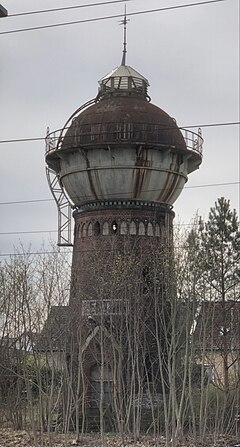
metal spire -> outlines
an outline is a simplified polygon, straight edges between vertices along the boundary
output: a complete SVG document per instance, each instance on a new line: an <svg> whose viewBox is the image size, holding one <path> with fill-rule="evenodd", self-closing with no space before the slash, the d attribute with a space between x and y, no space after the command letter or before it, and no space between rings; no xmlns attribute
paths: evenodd
<svg viewBox="0 0 240 447"><path fill-rule="evenodd" d="M123 47L123 53L121 65L125 66L126 65L126 61L127 45L127 23L129 20L128 18L127 20L126 8L126 4L125 6L124 17L122 21L120 22L123 26L124 24L124 30Z"/></svg>

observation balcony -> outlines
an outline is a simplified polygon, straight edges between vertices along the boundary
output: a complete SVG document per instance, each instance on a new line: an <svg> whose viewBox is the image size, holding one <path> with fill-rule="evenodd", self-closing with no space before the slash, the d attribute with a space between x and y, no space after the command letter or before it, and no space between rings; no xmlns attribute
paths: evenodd
<svg viewBox="0 0 240 447"><path fill-rule="evenodd" d="M116 144L141 144L150 146L165 147L171 145L171 137L173 141L172 149L176 148L174 143L176 132L179 132L179 128L173 127L164 127L160 125L153 124L133 123L126 123L106 123L86 124L71 126L51 132L47 129L46 142L46 154L63 149L66 150L81 147L86 147L97 146L101 147ZM180 127L186 144L186 149L197 154L202 158L202 153L203 141L201 129L199 128L197 133ZM74 132L72 131L74 127Z"/></svg>

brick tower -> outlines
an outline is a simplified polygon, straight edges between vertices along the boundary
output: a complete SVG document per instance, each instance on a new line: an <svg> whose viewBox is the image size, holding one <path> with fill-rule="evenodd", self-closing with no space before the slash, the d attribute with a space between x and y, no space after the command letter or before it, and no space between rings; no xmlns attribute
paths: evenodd
<svg viewBox="0 0 240 447"><path fill-rule="evenodd" d="M71 348L68 354L81 378L78 390L81 395L81 402L88 408L109 409L103 413L119 423L126 419L131 405L136 409L136 402L147 405L143 387L154 388L157 395L161 390L161 379L163 375L159 366L159 349L164 353L164 343L161 336L161 319L168 314L168 304L174 291L174 280L172 270L172 229L174 214L172 207L184 186L190 173L198 168L202 160L202 144L201 131L197 134L184 130L185 134L180 131L174 119L161 109L151 103L148 94L149 81L126 63L126 39L124 45L122 64L100 80L98 93L95 99L82 106L72 115L63 129L57 133L48 133L46 161L48 166L48 176L56 176L49 182L58 204L60 217L68 214L62 212L66 198L74 210L73 215L75 221L72 266L72 282L69 305L71 324ZM64 231L66 226L60 222L60 229Z"/></svg>

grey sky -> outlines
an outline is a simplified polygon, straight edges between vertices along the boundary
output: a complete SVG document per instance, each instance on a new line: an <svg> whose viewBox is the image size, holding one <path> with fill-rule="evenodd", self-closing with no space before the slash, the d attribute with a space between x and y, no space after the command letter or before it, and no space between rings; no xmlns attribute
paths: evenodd
<svg viewBox="0 0 240 447"><path fill-rule="evenodd" d="M128 26L128 45L127 62L150 81L149 92L153 102L175 118L180 126L197 125L209 123L239 121L239 0L226 0L220 3L136 16L132 17ZM0 35L0 140L6 139L45 136L47 125L52 130L62 127L73 111L86 101L96 96L99 79L113 68L120 64L122 47L122 29L115 18L110 20L13 34ZM0 185L0 202L52 198L45 177L44 142L1 144ZM239 182L239 126L230 126L203 129L204 145L204 157L202 166L189 177L188 187L216 183ZM57 230L57 216L54 202L38 203L0 206L1 217L0 232ZM189 223L197 209L205 218L217 197L224 196L231 199L231 205L239 210L239 184L219 187L185 188L174 207L177 216L185 223ZM125 4L116 4L50 14L0 19L0 31L121 13ZM72 5L92 3L92 0L21 0L0 0L10 14L18 12ZM38 249L42 241L48 241L49 235L44 233L36 235L0 235L0 249L2 253L11 252L21 238L26 248L32 242L31 250ZM127 3L128 12L174 5L191 2L178 0L134 0Z"/></svg>

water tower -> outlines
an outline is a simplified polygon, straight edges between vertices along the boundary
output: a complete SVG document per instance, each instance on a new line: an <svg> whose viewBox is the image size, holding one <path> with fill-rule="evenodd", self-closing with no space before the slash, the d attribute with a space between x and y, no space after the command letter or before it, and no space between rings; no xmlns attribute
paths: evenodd
<svg viewBox="0 0 240 447"><path fill-rule="evenodd" d="M187 181L189 174L199 168L202 161L202 139L200 129L197 134L179 128L175 120L160 108L152 103L148 93L149 81L130 66L126 65L126 39L124 39L124 47L121 65L100 79L97 96L73 113L63 128L52 133L48 131L46 141L46 159L49 184L58 206L59 224L59 245L71 245L71 214L73 209L74 227L73 256L72 263L72 285L69 304L74 337L82 346L82 354L85 358L84 374L88 382L96 382L92 389L96 391L100 376L108 383L112 380L111 361L112 349L122 350L121 344L123 327L117 335L116 323L129 308L135 290L139 287L137 295L146 293L138 284L136 277L130 278L140 258L142 272L146 282L149 271L143 268L143 264L149 266L152 258L152 247L172 245L173 205ZM134 259L133 265L127 267L126 281L128 288L124 290L124 285L119 286L115 266L124 265L124 256L129 259ZM107 358L101 364L103 338L107 339L104 346L110 343L112 347L108 349ZM144 315L148 313L150 306L144 304ZM142 303L138 303L136 308L140 309ZM123 22L126 29L126 16ZM136 295L134 301L136 306Z"/></svg>

